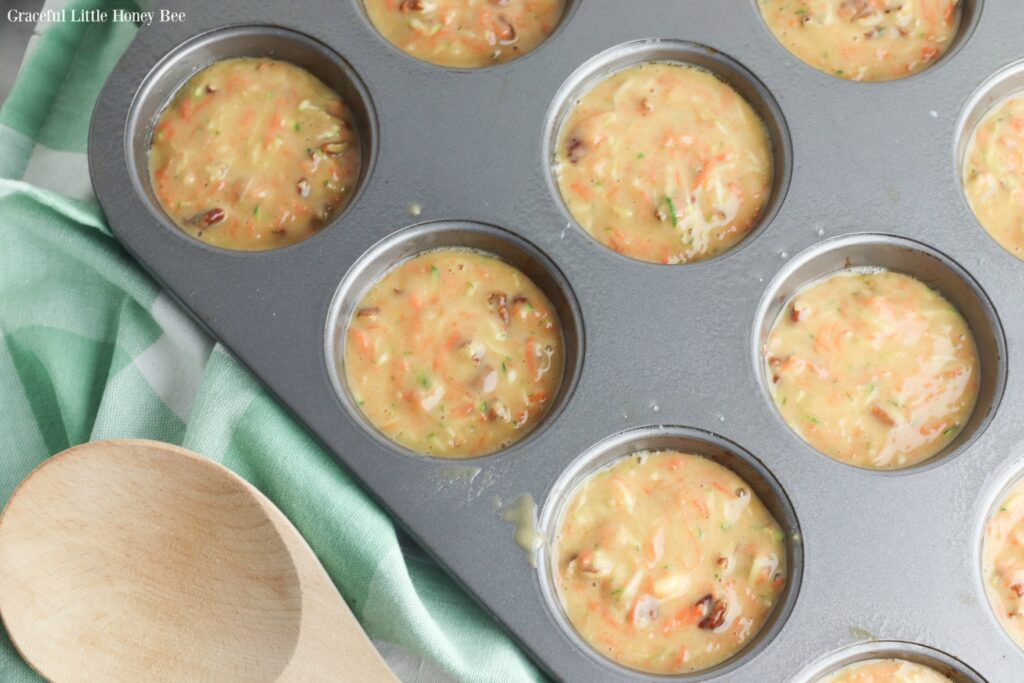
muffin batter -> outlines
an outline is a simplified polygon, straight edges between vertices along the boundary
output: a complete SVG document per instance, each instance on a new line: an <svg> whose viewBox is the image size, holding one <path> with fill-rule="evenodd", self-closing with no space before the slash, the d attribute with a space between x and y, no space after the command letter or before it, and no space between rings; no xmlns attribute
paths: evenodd
<svg viewBox="0 0 1024 683"><path fill-rule="evenodd" d="M532 431L548 411L559 389L563 373L563 340L556 312L544 293L521 272L488 254L462 249L437 249L420 254L391 270L366 293L348 324L344 354L344 370L352 396L369 421L386 436L413 451L440 457L470 457L493 452L515 443Z"/></svg>
<svg viewBox="0 0 1024 683"><path fill-rule="evenodd" d="M819 680L819 683L952 683L951 679L924 665L897 659L871 659L850 664Z"/></svg>
<svg viewBox="0 0 1024 683"><path fill-rule="evenodd" d="M945 448L970 418L978 395L980 372L974 337L958 311L938 293L910 276L886 271L853 270L836 273L799 291L784 307L765 344L766 370L772 398L784 419L810 445L836 460L864 468L889 469L908 467L927 460Z"/></svg>
<svg viewBox="0 0 1024 683"><path fill-rule="evenodd" d="M1012 639L1024 648L1024 478L1015 484L1001 501L987 523L983 546L982 569L987 595L997 618Z"/></svg>
<svg viewBox="0 0 1024 683"><path fill-rule="evenodd" d="M564 10L565 0L363 0L369 18L384 38L409 55L437 65L464 68L479 68L516 59L533 50L555 30Z"/></svg>
<svg viewBox="0 0 1024 683"><path fill-rule="evenodd" d="M557 588L568 618L581 636L599 652L624 666L652 673L675 674L703 670L729 659L762 629L786 582L786 557L783 532L758 497L741 478L727 468L700 456L670 451L634 453L593 474L572 495L553 546Z"/></svg>
<svg viewBox="0 0 1024 683"><path fill-rule="evenodd" d="M360 142L353 129L351 114L342 100L323 83L300 67L272 59L240 58L221 61L197 73L179 90L154 127L149 157L150 183L166 214L186 233L211 245L238 250L263 250L281 247L306 239L328 223L348 202L358 180L361 165Z"/></svg>
<svg viewBox="0 0 1024 683"><path fill-rule="evenodd" d="M1019 94L1005 100L992 109L972 134L965 158L963 174L963 182L968 201L974 213L987 232L1002 246L1020 259L1024 259L1024 94Z"/></svg>
<svg viewBox="0 0 1024 683"><path fill-rule="evenodd" d="M857 81L886 81L902 78L920 71L936 61L948 48L958 31L961 14L959 0L759 0L758 5L768 27L779 41L798 58L817 69L836 77Z"/></svg>
<svg viewBox="0 0 1024 683"><path fill-rule="evenodd" d="M706 71L690 66L666 63L649 63L624 69L604 79L581 98L561 126L554 168L561 195L575 220L603 245L632 258L655 263L676 264L707 259L733 247L755 226L769 196L772 179L772 150L762 122L745 100L727 84Z"/></svg>

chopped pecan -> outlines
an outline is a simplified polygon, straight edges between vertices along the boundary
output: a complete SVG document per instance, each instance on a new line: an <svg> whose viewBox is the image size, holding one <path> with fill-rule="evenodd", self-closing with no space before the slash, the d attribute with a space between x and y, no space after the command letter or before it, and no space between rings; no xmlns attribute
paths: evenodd
<svg viewBox="0 0 1024 683"><path fill-rule="evenodd" d="M727 609L727 605L723 599L715 599L706 616L698 624L699 628L707 630L713 630L721 626L724 622L725 616ZM711 596L704 596L706 598Z"/></svg>
<svg viewBox="0 0 1024 683"><path fill-rule="evenodd" d="M790 318L792 322L799 322L805 312L805 309L801 309L797 307L795 301L791 306L790 314Z"/></svg>
<svg viewBox="0 0 1024 683"><path fill-rule="evenodd" d="M399 5L399 10L402 12L421 12L425 9L422 0L403 0Z"/></svg>
<svg viewBox="0 0 1024 683"><path fill-rule="evenodd" d="M572 164L577 164L584 152L584 142L578 137L574 136L568 141L567 148L567 157Z"/></svg>
<svg viewBox="0 0 1024 683"><path fill-rule="evenodd" d="M200 217L201 222L206 226L211 226L224 220L225 216L223 209L216 208L207 212Z"/></svg>
<svg viewBox="0 0 1024 683"><path fill-rule="evenodd" d="M1020 583L1016 583L1012 585L1011 584L1010 589L1019 597L1024 597L1024 584Z"/></svg>
<svg viewBox="0 0 1024 683"><path fill-rule="evenodd" d="M517 38L517 32L511 20L503 14L497 17L493 25L495 35L501 44L508 44L514 42Z"/></svg>
<svg viewBox="0 0 1024 683"><path fill-rule="evenodd" d="M357 317L373 317L379 314L381 308L374 306L370 307L366 307L359 309L357 313Z"/></svg>
<svg viewBox="0 0 1024 683"><path fill-rule="evenodd" d="M296 190L301 197L308 197L310 193L310 185L307 179L303 178L298 181L296 186Z"/></svg>
<svg viewBox="0 0 1024 683"><path fill-rule="evenodd" d="M493 292L488 299L488 303L495 307L499 316L504 324L508 325L510 318L507 295L499 292Z"/></svg>

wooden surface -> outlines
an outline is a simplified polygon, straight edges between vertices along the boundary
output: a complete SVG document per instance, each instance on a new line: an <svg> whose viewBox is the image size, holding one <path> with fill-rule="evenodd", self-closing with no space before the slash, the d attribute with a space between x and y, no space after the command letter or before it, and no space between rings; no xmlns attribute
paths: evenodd
<svg viewBox="0 0 1024 683"><path fill-rule="evenodd" d="M226 469L178 447L151 441L124 440L90 443L64 451L41 465L20 485L0 520L0 614L16 647L35 669L53 681L397 681L363 632L308 545L279 510L256 489Z"/></svg>

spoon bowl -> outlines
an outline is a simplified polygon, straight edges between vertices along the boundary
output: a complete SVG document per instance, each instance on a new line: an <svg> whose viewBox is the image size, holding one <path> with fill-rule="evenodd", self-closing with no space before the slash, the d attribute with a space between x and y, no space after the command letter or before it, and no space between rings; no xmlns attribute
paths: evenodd
<svg viewBox="0 0 1024 683"><path fill-rule="evenodd" d="M90 443L66 450L43 463L19 486L0 519L0 615L16 647L30 665L49 680L256 681L333 679L395 681L307 544L280 511L256 489L229 470L184 449L153 441L121 440Z"/></svg>

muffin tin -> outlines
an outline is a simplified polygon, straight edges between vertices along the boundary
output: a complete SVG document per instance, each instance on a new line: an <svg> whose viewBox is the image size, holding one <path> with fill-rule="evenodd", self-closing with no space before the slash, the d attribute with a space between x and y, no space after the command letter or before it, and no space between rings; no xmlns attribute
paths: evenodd
<svg viewBox="0 0 1024 683"><path fill-rule="evenodd" d="M480 601L548 674L562 680L664 680L622 668L593 651L571 631L554 595L548 556L543 547L533 568L499 509L526 494L540 505L540 530L551 533L568 490L588 471L631 449L669 446L699 452L733 467L753 485L789 534L790 584L771 622L743 653L721 666L679 680L806 681L860 657L901 656L947 668L955 681L1020 681L1024 654L999 627L985 597L980 574L981 534L997 494L1024 469L1024 384L1013 362L1024 349L1024 264L989 239L968 209L959 181L961 144L991 90L1017 80L1024 7L1013 0L967 0L961 36L940 63L906 80L870 84L843 81L818 72L789 54L764 27L754 0L712 3L701 0L576 0L555 32L540 48L507 64L472 71L438 68L400 53L377 34L356 0L291 3L164 3L187 14L186 23L144 26L114 70L96 104L89 140L90 170L97 195L120 242L211 332L228 346L437 561ZM532 276L558 307L566 334L567 372L557 404L534 434L502 452L462 462L415 456L377 435L352 407L334 362L335 336L358 296L385 268L425 247L467 245L495 252ZM573 96L602 73L647 58L686 60L714 70L740 90L764 118L775 146L777 184L760 226L735 249L707 262L665 267L634 261L604 248L575 225L561 203L550 169L557 124ZM864 471L830 460L802 442L778 416L764 387L759 345L784 297L805 282L846 265L882 265L917 276L946 295L964 313L978 340L983 376L978 412L947 452L919 467L893 472ZM145 161L151 124L176 87L198 68L223 57L274 56L307 68L346 97L363 135L363 179L347 209L315 237L277 251L246 253L215 249L185 236L162 214L149 187Z"/></svg>

